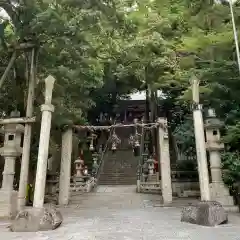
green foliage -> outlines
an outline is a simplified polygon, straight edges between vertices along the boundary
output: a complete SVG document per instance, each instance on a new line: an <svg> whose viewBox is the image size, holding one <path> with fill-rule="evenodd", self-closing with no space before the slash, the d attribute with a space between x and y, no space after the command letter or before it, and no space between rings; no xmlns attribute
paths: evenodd
<svg viewBox="0 0 240 240"><path fill-rule="evenodd" d="M176 170L181 171L196 171L197 167L197 165L196 161L192 160L185 160L181 161L178 161L176 168Z"/></svg>
<svg viewBox="0 0 240 240"><path fill-rule="evenodd" d="M224 174L224 179L225 183L231 186L232 185L240 180L240 153L238 152L226 152L222 154L222 159L223 169L225 169Z"/></svg>
<svg viewBox="0 0 240 240"><path fill-rule="evenodd" d="M113 111L113 107L120 99L135 90L142 90L146 88L146 84L154 91L161 90L164 98L159 100L167 115L175 136L179 149L188 154L195 155L195 149L192 120L188 117L192 97L189 80L193 73L201 79L200 89L201 101L205 107L213 106L227 127L224 139L229 151L239 151L240 121L240 84L233 38L230 13L228 5L215 4L214 1L196 0L165 0L159 1L153 0L129 1L111 0L107 1L97 0L76 1L72 0L61 0L57 1L41 0L9 1L1 0L0 5L10 15L10 20L1 21L0 30L0 73L2 73L10 58L9 48L24 42L32 42L39 46L37 72L38 83L36 91L35 112L39 119L40 115L38 107L43 101L43 94L44 86L42 80L49 74L54 75L57 80L55 85L53 103L56 108L53 118L53 143L58 143L59 137L56 129L64 125L79 124L87 122L87 114L94 116L106 109ZM25 65L29 58L29 53L19 55L13 70L9 75L3 87L0 91L0 114L8 113L16 107L20 108L23 116L26 108L26 90L27 80L25 72ZM240 27L240 4L234 7L237 27Z"/></svg>
<svg viewBox="0 0 240 240"><path fill-rule="evenodd" d="M238 150L239 149L240 139L240 121L236 122L236 125L231 125L227 127L225 137L224 135L223 140L227 145L229 150L234 151Z"/></svg>
<svg viewBox="0 0 240 240"><path fill-rule="evenodd" d="M174 132L174 134L179 150L187 156L194 156L196 155L195 144L194 130L193 126L193 122L192 117L187 117L183 120L185 121L177 127L176 128Z"/></svg>

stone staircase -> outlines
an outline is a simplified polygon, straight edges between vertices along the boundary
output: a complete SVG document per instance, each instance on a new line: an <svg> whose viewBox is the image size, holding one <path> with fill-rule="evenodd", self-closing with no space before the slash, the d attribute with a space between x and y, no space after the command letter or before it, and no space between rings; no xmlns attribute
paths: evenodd
<svg viewBox="0 0 240 240"><path fill-rule="evenodd" d="M114 153L113 153L109 150L106 154L104 158L104 163L101 174L100 175L98 183L100 185L136 185L137 178L136 171L137 173L138 157L134 157L133 152L130 150L118 150Z"/></svg>
<svg viewBox="0 0 240 240"><path fill-rule="evenodd" d="M129 145L128 140L129 136L134 132L134 129L129 127L130 128L120 128L116 129L116 134L121 140L121 144L117 148L116 152L114 154L111 150L111 144L109 144L108 149L109 149L105 154L103 161L102 171L100 172L100 176L98 182L99 185L136 185L137 181L137 169L139 157L135 157L131 146Z"/></svg>

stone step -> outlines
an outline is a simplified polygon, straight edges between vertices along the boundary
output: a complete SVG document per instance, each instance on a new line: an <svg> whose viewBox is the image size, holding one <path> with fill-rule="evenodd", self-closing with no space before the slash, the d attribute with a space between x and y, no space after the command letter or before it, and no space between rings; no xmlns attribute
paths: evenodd
<svg viewBox="0 0 240 240"><path fill-rule="evenodd" d="M136 179L138 178L136 176L130 177L126 177L112 176L100 176L99 180L100 179L103 180L107 179L106 180L110 179L108 180L117 180L115 179L119 180L123 180L121 179L125 180L129 180Z"/></svg>
<svg viewBox="0 0 240 240"><path fill-rule="evenodd" d="M138 166L136 164L128 165L124 165L119 162L116 163L114 162L110 163L109 163L103 167L108 168L112 168L110 167L119 168L133 168Z"/></svg>
<svg viewBox="0 0 240 240"><path fill-rule="evenodd" d="M105 168L104 167L103 172L136 172L137 170L138 169L134 167L132 168L123 168L121 167L117 168L114 167L110 168Z"/></svg>
<svg viewBox="0 0 240 240"><path fill-rule="evenodd" d="M136 178L129 179L125 179L113 178L101 178L103 179L99 179L99 181L108 181L108 182L112 181L116 181L129 182L136 181Z"/></svg>
<svg viewBox="0 0 240 240"><path fill-rule="evenodd" d="M113 182L117 183L115 182L122 183L129 183L130 184L131 183L136 184L137 181L135 180L137 179L133 180L135 179L131 180L124 180L126 181L122 180L116 180L113 179L109 180L99 180L99 183L109 183Z"/></svg>
<svg viewBox="0 0 240 240"><path fill-rule="evenodd" d="M100 182L99 184L107 186L114 185L114 186L119 185L127 185L125 186L130 185L134 185L134 183L125 183L119 182L121 183L117 182L107 182L109 183L105 182L107 183Z"/></svg>
<svg viewBox="0 0 240 240"><path fill-rule="evenodd" d="M114 179L108 180L104 179L106 180L99 180L99 183L109 183L113 182L124 183L131 183L136 184L137 180L136 179L128 180L124 180Z"/></svg>
<svg viewBox="0 0 240 240"><path fill-rule="evenodd" d="M119 173L115 173L103 174L102 173L100 177L103 176L107 176L120 177L124 177L122 178L127 177L135 177L135 179L137 175L135 172L130 174Z"/></svg>
<svg viewBox="0 0 240 240"><path fill-rule="evenodd" d="M136 174L137 170L138 169L133 168L135 169L127 168L113 168L109 169L103 169L102 173L110 173L114 172L114 173L118 172L123 173L131 173L135 172Z"/></svg>
<svg viewBox="0 0 240 240"><path fill-rule="evenodd" d="M105 155L103 168L99 179L98 184L105 185L136 185L137 178L136 173L137 175L138 158L134 156L131 150L131 149L124 151L118 149L116 153L114 154L113 155L110 151Z"/></svg>
<svg viewBox="0 0 240 240"><path fill-rule="evenodd" d="M111 182L112 181L117 182L115 181L122 182L135 182L138 180L136 178L134 179L135 178L131 179L124 179L112 178L110 179L99 179L100 182Z"/></svg>
<svg viewBox="0 0 240 240"><path fill-rule="evenodd" d="M106 177L122 177L120 178L131 177L129 178L134 177L136 178L137 174L136 176L136 173L132 174L127 174L129 175L125 174L103 174L99 177L105 176Z"/></svg>
<svg viewBox="0 0 240 240"><path fill-rule="evenodd" d="M124 176L129 177L135 176L138 175L134 172L135 173L128 173L130 174L122 173L103 173L100 175L105 176L119 176L126 177Z"/></svg>
<svg viewBox="0 0 240 240"><path fill-rule="evenodd" d="M126 168L124 169L120 168L118 169L113 168L109 169L103 169L102 173L114 173L112 172L116 173L120 172L118 173L136 173L137 171L137 169L129 169L131 168L127 169Z"/></svg>

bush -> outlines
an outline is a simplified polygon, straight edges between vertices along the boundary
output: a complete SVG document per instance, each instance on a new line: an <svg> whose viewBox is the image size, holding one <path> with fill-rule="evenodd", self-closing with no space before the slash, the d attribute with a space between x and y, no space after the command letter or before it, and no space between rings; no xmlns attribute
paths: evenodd
<svg viewBox="0 0 240 240"><path fill-rule="evenodd" d="M197 165L196 161L192 160L181 160L183 161L178 161L176 165L176 170L183 171L195 171L197 169Z"/></svg>
<svg viewBox="0 0 240 240"><path fill-rule="evenodd" d="M236 152L224 152L222 155L222 167L224 170L223 178L225 183L230 186L231 186L235 183L239 182L240 180L240 152Z"/></svg>

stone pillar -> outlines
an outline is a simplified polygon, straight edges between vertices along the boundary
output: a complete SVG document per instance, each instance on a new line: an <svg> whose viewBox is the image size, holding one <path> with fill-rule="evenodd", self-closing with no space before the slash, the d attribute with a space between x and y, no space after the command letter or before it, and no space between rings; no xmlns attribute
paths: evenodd
<svg viewBox="0 0 240 240"><path fill-rule="evenodd" d="M45 95L45 103L41 107L42 114L41 127L39 143L38 159L37 164L37 169L35 186L34 197L33 207L38 208L42 208L44 203L45 186L46 182L47 164L48 156L49 144L51 125L51 121L52 113L54 110L54 106L51 104L53 87L55 80L52 76L50 76L45 79L45 88L46 86Z"/></svg>
<svg viewBox="0 0 240 240"><path fill-rule="evenodd" d="M27 123L29 124L25 124L24 134L23 149L21 165L20 178L19 182L18 201L18 209L20 210L25 206L26 202L26 195L28 180L29 165L30 153L31 144L32 128L32 123ZM28 95L27 102L26 117L32 117L33 113L33 106L35 91L35 87L36 83L35 74L34 64L35 56L35 49L32 50L31 63L30 76L29 80Z"/></svg>
<svg viewBox="0 0 240 240"><path fill-rule="evenodd" d="M63 133L62 138L62 143L61 162L60 178L59 189L59 199L58 201L60 205L67 205L69 201L70 186L71 170L71 163L72 149L73 133L71 128L69 128Z"/></svg>
<svg viewBox="0 0 240 240"><path fill-rule="evenodd" d="M13 190L13 186L15 171L15 164L16 158L20 156L22 152L22 148L20 147L21 139L21 135L24 131L24 126L19 124L10 124L4 126L5 137L4 146L0 150L0 154L4 157L5 161L3 176L2 187L0 191L0 217L14 217L17 212L17 192Z"/></svg>
<svg viewBox="0 0 240 240"><path fill-rule="evenodd" d="M161 186L163 201L164 204L167 204L172 203L172 191L171 172L170 160L169 145L168 135L167 124L167 119L163 118L159 118L157 122L161 125L158 128L158 134L160 155L159 153L160 160L161 178Z"/></svg>
<svg viewBox="0 0 240 240"><path fill-rule="evenodd" d="M213 109L209 109L207 118L205 122L206 135L207 141L207 148L209 152L210 160L210 167L211 171L212 183L210 184L210 188L211 200L214 200L219 202L226 208L230 208L231 210L235 208L237 211L237 207L234 207L233 197L229 195L229 189L225 186L222 178L221 161L221 152L224 148L224 144L220 142L220 138L221 138L219 129L223 126L223 124L218 118L217 120L215 112Z"/></svg>
<svg viewBox="0 0 240 240"><path fill-rule="evenodd" d="M204 128L202 112L202 107L199 103L199 83L198 79L194 78L192 83L193 93L193 115L194 125L195 137L196 147L197 157L198 167L199 179L201 195L201 200L205 201L210 200L209 178L208 171L207 159L206 152L206 148L204 132Z"/></svg>

